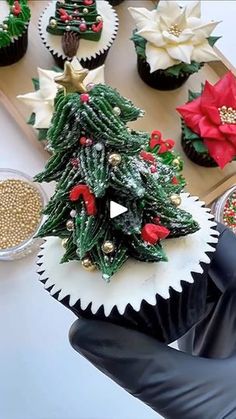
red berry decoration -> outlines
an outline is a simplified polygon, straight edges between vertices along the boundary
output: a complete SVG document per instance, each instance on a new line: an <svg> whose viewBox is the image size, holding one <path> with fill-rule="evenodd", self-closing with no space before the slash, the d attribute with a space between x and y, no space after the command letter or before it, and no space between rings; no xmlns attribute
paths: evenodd
<svg viewBox="0 0 236 419"><path fill-rule="evenodd" d="M80 163L79 164L79 159L77 158L72 158L70 161L70 162L74 168L78 168Z"/></svg>
<svg viewBox="0 0 236 419"><path fill-rule="evenodd" d="M151 173L156 173L157 171L156 165L155 167L153 164L153 167L152 165L150 169Z"/></svg>
<svg viewBox="0 0 236 419"><path fill-rule="evenodd" d="M83 93L80 95L80 99L82 103L87 103L89 100L89 94L87 93Z"/></svg>
<svg viewBox="0 0 236 419"><path fill-rule="evenodd" d="M160 222L160 218L158 215L157 217L153 217L152 220L153 223L155 224L159 224Z"/></svg>
<svg viewBox="0 0 236 419"><path fill-rule="evenodd" d="M173 177L171 182L173 183L171 184L179 184L179 181L177 177Z"/></svg>
<svg viewBox="0 0 236 419"><path fill-rule="evenodd" d="M74 202L82 198L85 204L86 210L88 215L96 215L97 211L95 198L94 194L90 191L88 186L84 184L79 184L72 188L70 192L69 197L72 202Z"/></svg>
<svg viewBox="0 0 236 419"><path fill-rule="evenodd" d="M85 32L87 30L87 26L86 23L81 23L79 26L79 28L81 32Z"/></svg>
<svg viewBox="0 0 236 419"><path fill-rule="evenodd" d="M12 13L16 16L18 16L21 12L21 5L20 5L18 0L14 1L12 8Z"/></svg>
<svg viewBox="0 0 236 419"><path fill-rule="evenodd" d="M84 137L81 137L79 141L81 145L86 145L87 139L87 138L83 136Z"/></svg>
<svg viewBox="0 0 236 419"><path fill-rule="evenodd" d="M141 233L142 239L148 243L154 245L159 241L166 238L170 233L170 232L166 227L150 223L148 223L142 228Z"/></svg>
<svg viewBox="0 0 236 419"><path fill-rule="evenodd" d="M83 1L84 5L89 6L93 4L93 0L85 0Z"/></svg>
<svg viewBox="0 0 236 419"><path fill-rule="evenodd" d="M86 146L91 146L93 143L92 139L88 138L86 141Z"/></svg>

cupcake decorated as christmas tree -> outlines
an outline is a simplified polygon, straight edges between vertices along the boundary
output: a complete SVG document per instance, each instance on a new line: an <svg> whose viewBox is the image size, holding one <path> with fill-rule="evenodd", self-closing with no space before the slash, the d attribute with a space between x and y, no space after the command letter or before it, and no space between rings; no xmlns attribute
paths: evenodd
<svg viewBox="0 0 236 419"><path fill-rule="evenodd" d="M225 76L214 85L211 85L207 80L201 92L189 92L189 101L184 105L177 108L182 118L182 145L186 154L193 162L202 166L210 167L214 167L218 166L222 169L229 163L236 159L236 77L229 71Z"/></svg>
<svg viewBox="0 0 236 419"><path fill-rule="evenodd" d="M58 65L62 68L66 60L71 60L76 56L84 68L92 69L102 65L104 63L110 48L116 36L118 28L118 18L112 6L105 0L95 1L97 0L79 0L75 2L74 0L60 0L56 1L52 1L44 11L39 20L39 29L40 35L46 47L50 51Z"/></svg>
<svg viewBox="0 0 236 419"><path fill-rule="evenodd" d="M138 71L142 80L152 87L161 90L171 90L179 87L188 79L190 75L198 71L207 62L219 60L213 48L213 47L218 38L211 35L218 23L213 21L205 23L201 18L200 1L189 1L187 6L181 6L173 0L169 1L161 0L155 9L151 11L144 8L136 8L130 7L129 10L136 24L132 39L134 43L137 55L137 61Z"/></svg>
<svg viewBox="0 0 236 419"><path fill-rule="evenodd" d="M187 331L199 318L205 310L207 286L207 274L202 274L204 265L209 263L211 254L217 241L215 225L209 212L198 199L183 192L185 181L181 174L181 160L173 150L174 140L163 137L157 129L150 133L132 130L127 124L142 116L143 112L111 87L100 84L85 86L84 82L88 70L75 70L67 61L63 75L56 78L56 82L63 87L58 93L55 102L55 110L47 138L53 154L47 163L43 172L36 176L38 182L57 182L55 191L44 211L48 217L38 235L46 240L39 255L39 272L41 280L53 296L76 314L91 318L98 318L141 330L166 342L172 341Z"/></svg>
<svg viewBox="0 0 236 419"><path fill-rule="evenodd" d="M57 93L60 86L55 81L55 77L62 75L62 71L58 67L54 67L50 70L38 68L38 77L32 79L33 85L35 91L23 95L19 95L16 97L20 100L30 109L31 113L28 123L34 127L37 131L39 141L43 142L47 148L47 133L50 126L54 110L54 104ZM103 65L95 69L89 71L83 83L88 86L92 83L99 83L104 84L104 65ZM75 57L72 61L72 66L74 70L80 70L83 68Z"/></svg>
<svg viewBox="0 0 236 419"><path fill-rule="evenodd" d="M28 44L28 27L30 19L30 11L27 0L2 0L0 6L0 66L4 66L12 64L18 61L23 57L26 52Z"/></svg>

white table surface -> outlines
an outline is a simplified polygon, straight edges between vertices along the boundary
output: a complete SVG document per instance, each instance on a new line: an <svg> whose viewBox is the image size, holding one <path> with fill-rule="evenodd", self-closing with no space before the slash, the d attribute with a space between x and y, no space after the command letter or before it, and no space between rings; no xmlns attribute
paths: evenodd
<svg viewBox="0 0 236 419"><path fill-rule="evenodd" d="M0 356L0 419L7 419L156 419L160 417L143 404L129 395L92 366L71 348L68 341L68 331L75 318L72 313L52 298L43 288L36 273L36 254L24 259L13 262L0 262L0 329L1 333ZM20 133L18 128L0 104L0 168L9 167L21 170L30 175L34 175L42 169L47 155L43 150L37 149Z"/></svg>
<svg viewBox="0 0 236 419"><path fill-rule="evenodd" d="M218 41L216 45L219 50L226 59L231 65L236 70L236 28L235 24L236 8L236 1L232 0L201 0L201 6L202 16L203 20L207 21L214 20L220 22L214 32L214 36L223 36ZM183 0L178 3L185 4L194 0Z"/></svg>

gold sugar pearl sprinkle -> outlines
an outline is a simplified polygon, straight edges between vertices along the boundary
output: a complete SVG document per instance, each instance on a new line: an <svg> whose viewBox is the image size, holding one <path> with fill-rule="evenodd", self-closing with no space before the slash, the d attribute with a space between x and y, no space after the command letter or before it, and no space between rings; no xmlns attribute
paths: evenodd
<svg viewBox="0 0 236 419"><path fill-rule="evenodd" d="M231 107L223 106L220 108L218 108L219 113L222 125L223 124L236 124L236 110Z"/></svg>
<svg viewBox="0 0 236 419"><path fill-rule="evenodd" d="M174 24L170 26L168 30L169 33L177 37L179 37L181 35L182 31L180 28L177 24Z"/></svg>
<svg viewBox="0 0 236 419"><path fill-rule="evenodd" d="M41 219L41 212L43 208L41 196L35 187L24 181L17 179L9 179L0 181L0 249L2 250L17 246L29 238L34 234Z"/></svg>

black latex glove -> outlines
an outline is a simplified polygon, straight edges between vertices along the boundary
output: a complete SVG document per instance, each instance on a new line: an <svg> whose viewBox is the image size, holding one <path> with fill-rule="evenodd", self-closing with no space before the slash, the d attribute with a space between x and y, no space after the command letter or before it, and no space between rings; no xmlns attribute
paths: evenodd
<svg viewBox="0 0 236 419"><path fill-rule="evenodd" d="M209 275L216 285L217 291L208 306L205 318L196 326L180 341L181 350L188 350L189 354L173 349L144 334L105 322L81 319L75 322L70 331L70 341L73 348L85 357L100 370L111 378L134 396L141 400L159 413L165 418L176 419L236 419L236 236L229 230L219 224L220 239L209 270Z"/></svg>

